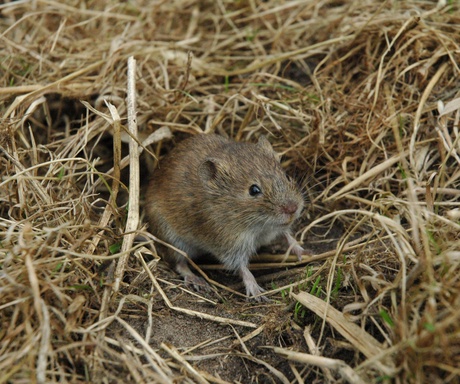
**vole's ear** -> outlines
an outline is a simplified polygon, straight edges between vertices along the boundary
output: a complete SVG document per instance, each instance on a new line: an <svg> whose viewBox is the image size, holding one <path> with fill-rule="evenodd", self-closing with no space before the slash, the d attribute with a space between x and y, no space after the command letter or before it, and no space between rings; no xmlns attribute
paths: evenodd
<svg viewBox="0 0 460 384"><path fill-rule="evenodd" d="M257 146L268 153L270 153L278 160L276 161L280 161L280 157L273 149L273 148L268 140L265 135L261 135L257 143Z"/></svg>
<svg viewBox="0 0 460 384"><path fill-rule="evenodd" d="M274 152L272 147L265 135L261 135L258 140L258 141L257 145L261 148L265 150L270 152Z"/></svg>
<svg viewBox="0 0 460 384"><path fill-rule="evenodd" d="M201 163L198 169L198 174L201 180L205 182L208 182L216 179L221 171L220 162L218 159L210 157L209 157L205 159L203 163Z"/></svg>

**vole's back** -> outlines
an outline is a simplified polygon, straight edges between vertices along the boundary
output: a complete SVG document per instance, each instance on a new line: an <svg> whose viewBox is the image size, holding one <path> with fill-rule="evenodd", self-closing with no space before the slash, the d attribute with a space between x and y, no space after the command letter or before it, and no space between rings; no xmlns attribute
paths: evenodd
<svg viewBox="0 0 460 384"><path fill-rule="evenodd" d="M223 148L227 142L225 138L215 135L197 135L183 141L177 145L171 153L162 160L159 167L154 172L149 184L146 198L148 218L152 228L158 235L170 240L171 235L176 235L181 238L186 238L198 248L203 249L199 241L199 233L209 220L208 213L212 213L212 208L208 206L207 199L203 192L203 186L198 173L198 169L205 159ZM198 239L194 236L198 231Z"/></svg>

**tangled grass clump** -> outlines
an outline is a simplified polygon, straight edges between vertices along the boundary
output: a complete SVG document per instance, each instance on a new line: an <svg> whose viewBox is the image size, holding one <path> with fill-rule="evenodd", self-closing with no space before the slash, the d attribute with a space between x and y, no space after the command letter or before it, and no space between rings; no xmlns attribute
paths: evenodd
<svg viewBox="0 0 460 384"><path fill-rule="evenodd" d="M460 252L460 141L459 136L460 96L460 11L458 2L392 1L217 1L125 2L36 0L0 4L0 382L126 381L147 382L255 382L270 379L286 382L334 381L419 383L458 382L460 374ZM181 138L201 132L216 132L243 141L267 133L288 172L297 175L310 201L298 228L298 239L319 243L332 239L334 245L296 263L279 255L265 258L253 268L290 267L288 271L257 277L275 282L269 296L280 301L259 308L242 302L224 283L219 289L219 299L185 294L157 259L154 234L147 234L141 220L137 220L139 188L133 178L141 149L141 176ZM125 131L134 125L140 129L136 142ZM279 310L286 301L288 310L294 308L292 318ZM184 329L169 329L186 317ZM144 235L145 243L133 243L135 235ZM135 58L135 68L128 71L129 57ZM211 275L215 266L202 266ZM206 338L208 326L214 336Z"/></svg>

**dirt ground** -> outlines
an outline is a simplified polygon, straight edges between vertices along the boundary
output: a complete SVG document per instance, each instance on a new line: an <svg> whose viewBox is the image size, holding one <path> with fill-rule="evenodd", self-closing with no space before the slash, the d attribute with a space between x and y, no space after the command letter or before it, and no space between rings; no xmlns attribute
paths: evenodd
<svg viewBox="0 0 460 384"><path fill-rule="evenodd" d="M197 292L188 290L179 276L165 263L161 262L156 272L158 277L167 283L161 285L174 307L194 311L195 315L188 314L165 307L164 302L158 299L153 304L153 318L150 324L142 313L146 308L137 308L136 313L123 318L140 334L146 334L150 329L150 343L152 347L160 349L162 344L177 346L186 351L193 351L194 356L192 360L197 371L206 372L227 382L248 383L261 383L276 382L278 371L289 380L295 380L293 370L297 369L305 379L317 376L316 372L307 373L301 364L294 364L291 368L286 360L273 352L273 347L293 348L297 350L308 350L302 335L302 328L307 324L311 325L313 332L318 332L321 325L321 320L308 312L294 317L294 307L286 295L276 295L267 303L258 303L215 288L215 292ZM305 266L294 268L277 268L255 274L266 290L270 290L275 286L284 286L305 278ZM239 277L227 272L210 270L208 274L210 278L230 288L243 293L244 287ZM321 238L321 243L315 245L314 236L309 248L312 254L317 255L334 248L340 231L336 229L324 237L316 237L317 244ZM114 338L134 342L131 336L120 327L115 326L107 331ZM326 341L323 356L334 355L334 344ZM225 322L226 318L249 323L245 326ZM353 353L345 353L340 357L347 361L353 361ZM220 319L213 321L200 318L200 314L206 314ZM146 291L150 289L150 284L143 284L137 288ZM207 261L217 266L217 261L207 256ZM328 339L334 336L328 331L324 337ZM164 351L161 356L168 357ZM311 268L318 267L316 262Z"/></svg>

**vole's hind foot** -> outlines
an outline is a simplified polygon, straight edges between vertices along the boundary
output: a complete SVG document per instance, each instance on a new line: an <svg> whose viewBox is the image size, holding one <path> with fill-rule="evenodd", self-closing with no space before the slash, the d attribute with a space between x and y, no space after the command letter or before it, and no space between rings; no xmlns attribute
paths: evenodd
<svg viewBox="0 0 460 384"><path fill-rule="evenodd" d="M184 279L185 285L190 288L198 292L204 292L211 291L209 284L203 278L196 275L191 271L187 262L185 258L180 258L176 265L176 270Z"/></svg>
<svg viewBox="0 0 460 384"><path fill-rule="evenodd" d="M186 286L193 289L198 292L207 292L211 291L211 287L209 285L206 281L206 280L192 273L191 275L188 275L184 277L184 281Z"/></svg>

